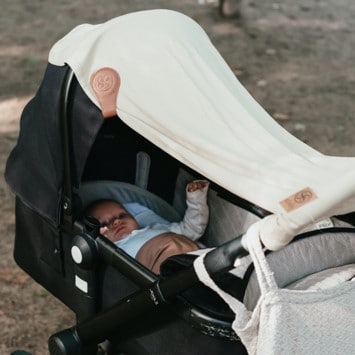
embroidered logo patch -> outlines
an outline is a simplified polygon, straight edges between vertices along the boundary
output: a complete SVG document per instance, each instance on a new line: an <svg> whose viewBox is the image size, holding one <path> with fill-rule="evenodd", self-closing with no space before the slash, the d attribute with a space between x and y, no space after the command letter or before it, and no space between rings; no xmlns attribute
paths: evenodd
<svg viewBox="0 0 355 355"><path fill-rule="evenodd" d="M301 207L306 204L316 199L317 199L317 195L315 194L311 188L307 187L290 196L284 200L280 201L280 203L283 208L286 212L289 212Z"/></svg>
<svg viewBox="0 0 355 355"><path fill-rule="evenodd" d="M103 115L106 118L111 117L116 115L116 104L117 96L120 84L120 78L118 74L115 70L111 68L106 67L100 69L93 74L91 78L91 86L100 104Z"/></svg>

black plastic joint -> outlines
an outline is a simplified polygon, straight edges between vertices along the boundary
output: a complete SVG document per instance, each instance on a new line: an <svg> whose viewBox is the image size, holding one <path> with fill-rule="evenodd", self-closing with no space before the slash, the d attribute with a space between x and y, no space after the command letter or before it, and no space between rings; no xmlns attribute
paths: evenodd
<svg viewBox="0 0 355 355"><path fill-rule="evenodd" d="M149 295L149 296L155 305L157 306L163 303L166 304L170 303L169 302L164 296L161 290L159 283L159 281L157 281L153 286L148 289Z"/></svg>
<svg viewBox="0 0 355 355"><path fill-rule="evenodd" d="M80 268L85 269L92 269L97 259L97 253L98 255L97 246L95 240L91 236L87 234L83 234L81 235L77 235L73 238L71 250L72 259Z"/></svg>
<svg viewBox="0 0 355 355"><path fill-rule="evenodd" d="M83 346L80 341L75 331L71 329L67 329L54 334L48 339L48 347L50 355L93 355L97 353L97 345Z"/></svg>
<svg viewBox="0 0 355 355"><path fill-rule="evenodd" d="M62 205L64 214L67 215L71 215L72 213L72 203L70 198L65 196L63 199L63 203Z"/></svg>

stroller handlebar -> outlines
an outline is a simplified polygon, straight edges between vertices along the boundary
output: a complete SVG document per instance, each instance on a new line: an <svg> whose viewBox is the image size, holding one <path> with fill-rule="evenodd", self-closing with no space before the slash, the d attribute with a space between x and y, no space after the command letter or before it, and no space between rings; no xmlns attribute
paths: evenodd
<svg viewBox="0 0 355 355"><path fill-rule="evenodd" d="M236 259L244 256L248 254L247 248L245 247L244 238L245 235L242 235L226 243L207 253L204 260L205 266L207 271L211 274L222 273L230 270L233 266Z"/></svg>

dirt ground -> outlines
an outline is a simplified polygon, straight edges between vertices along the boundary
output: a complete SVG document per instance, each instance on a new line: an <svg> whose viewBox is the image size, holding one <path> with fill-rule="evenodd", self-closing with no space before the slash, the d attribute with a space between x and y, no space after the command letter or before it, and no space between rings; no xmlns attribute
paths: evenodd
<svg viewBox="0 0 355 355"><path fill-rule="evenodd" d="M200 23L240 80L253 95L278 122L303 141L326 154L341 155L352 155L355 142L353 113L355 108L355 2L348 0L242 0L241 16L227 19L220 16L215 1L191 0L162 1L158 0L107 0L100 2L93 0L24 1L16 0L2 0L0 15L0 196L1 205L0 219L0 354L8 354L17 349L24 349L35 355L47 354L47 339L54 332L72 325L75 318L64 306L16 266L12 258L14 235L14 197L4 182L3 175L6 159L17 139L19 116L24 105L34 93L40 82L46 65L48 51L53 44L76 25L83 23L98 23L132 11L157 8L167 8L180 11L190 16Z"/></svg>

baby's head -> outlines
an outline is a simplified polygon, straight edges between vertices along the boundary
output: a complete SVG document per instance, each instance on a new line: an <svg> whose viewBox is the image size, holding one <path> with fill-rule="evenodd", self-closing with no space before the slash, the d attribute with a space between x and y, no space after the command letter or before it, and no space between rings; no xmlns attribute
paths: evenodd
<svg viewBox="0 0 355 355"><path fill-rule="evenodd" d="M139 225L133 216L119 203L113 200L98 200L89 205L86 210L86 215L91 216L97 219L100 223L100 234L104 235L109 239L114 242L120 240L124 238L133 231L139 229Z"/></svg>

